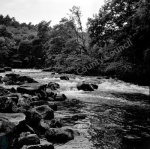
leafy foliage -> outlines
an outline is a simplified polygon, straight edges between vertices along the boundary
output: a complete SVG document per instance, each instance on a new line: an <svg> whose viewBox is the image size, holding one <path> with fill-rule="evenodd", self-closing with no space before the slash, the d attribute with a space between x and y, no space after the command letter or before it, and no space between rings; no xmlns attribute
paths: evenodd
<svg viewBox="0 0 150 149"><path fill-rule="evenodd" d="M147 0L111 0L106 3L93 18L89 18L87 24L88 32L84 31L81 20L82 15L80 7L74 6L70 9L70 13L68 18L65 17L61 19L59 23L52 27L50 25L51 21L47 22L43 21L36 25L21 23L15 20L15 18L10 18L8 14L7 16L0 15L0 67L6 66L28 68L48 68L57 72L76 73L79 68L85 70L84 75L105 75L118 78L126 81L148 85L149 83L150 67L149 69L150 46L150 2ZM124 46L128 39L131 41L131 45L126 47ZM124 47L120 50L118 50L119 47ZM93 63L97 61L100 63Z"/></svg>

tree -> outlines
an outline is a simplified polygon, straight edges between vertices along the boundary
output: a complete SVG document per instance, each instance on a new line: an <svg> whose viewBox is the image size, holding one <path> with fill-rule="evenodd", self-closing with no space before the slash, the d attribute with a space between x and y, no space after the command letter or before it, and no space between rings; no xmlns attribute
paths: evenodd
<svg viewBox="0 0 150 149"><path fill-rule="evenodd" d="M88 48L86 44L86 38L85 38L82 24L81 19L82 14L80 8L81 7L73 6L72 9L70 9L71 14L69 16L71 22L73 22L71 25L71 26L74 31L76 35L76 38L79 44L80 51L81 55L84 51L85 54L89 54L88 53L87 47Z"/></svg>
<svg viewBox="0 0 150 149"><path fill-rule="evenodd" d="M145 71L144 58L145 49L146 51L150 46L149 41L150 37L150 25L149 27L150 21L150 2L146 0L145 1L141 0L112 0L105 4L99 11L98 15L95 15L94 18L90 18L88 21L88 31L91 39L90 42L91 49L96 47L97 51L101 51L99 57L103 56L107 53L113 52L117 47L121 46L125 43L128 38L132 41L132 47L125 48L120 52L117 53L110 59L104 62L105 64L105 68L109 67L110 68L116 68L114 67L110 67L111 63L113 63L117 66L120 62L121 65L119 65L122 70L126 67L129 70L130 74L135 74L133 75L128 75L128 73L123 73L122 71L122 76L133 76L129 79L138 81L140 76L142 79ZM133 69L134 68L131 73L130 65ZM114 73L118 74L118 71L114 71ZM118 75L121 76L121 73ZM109 70L111 69L107 69L105 70ZM134 78L132 77L135 76Z"/></svg>

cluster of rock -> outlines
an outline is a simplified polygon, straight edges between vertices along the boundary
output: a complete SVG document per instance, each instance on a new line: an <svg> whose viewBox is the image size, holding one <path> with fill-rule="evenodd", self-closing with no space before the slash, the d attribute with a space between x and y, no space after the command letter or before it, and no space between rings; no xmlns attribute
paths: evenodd
<svg viewBox="0 0 150 149"><path fill-rule="evenodd" d="M56 90L60 87L58 83L51 82L47 84L41 84L29 77L11 73L12 74L6 74L6 76L1 78L1 82L12 85L20 85L15 89L6 89L0 86L0 148L3 144L3 148L30 149L54 149L54 143L63 143L68 141L74 138L74 131L69 128L62 127L63 125L60 119L55 119L54 113L57 109L57 102L63 102L68 98L63 94L59 94L55 92L52 92L52 90Z"/></svg>
<svg viewBox="0 0 150 149"><path fill-rule="evenodd" d="M1 83L5 83L5 85L21 85L27 83L37 83L37 81L36 81L32 78L28 76L21 76L18 74L12 73L8 73L10 74L6 74L4 77L0 77L0 81Z"/></svg>

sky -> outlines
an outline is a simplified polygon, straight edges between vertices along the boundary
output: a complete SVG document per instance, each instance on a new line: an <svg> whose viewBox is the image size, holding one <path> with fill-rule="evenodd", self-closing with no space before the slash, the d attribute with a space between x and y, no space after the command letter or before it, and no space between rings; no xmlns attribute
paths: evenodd
<svg viewBox="0 0 150 149"><path fill-rule="evenodd" d="M71 9L73 5L78 6L80 6L80 9L82 13L82 18L81 18L84 29L86 26L87 18L90 17L91 17L99 11L100 7L104 4L104 0L0 0L0 14L4 15L5 17L7 14L11 17L15 17L17 21L18 21L21 23L25 22L27 23L32 22L32 24L36 24L42 21L43 20L48 21L52 20L51 24L52 26L59 23L59 22L63 17L67 17L67 13L69 13L69 9Z"/></svg>

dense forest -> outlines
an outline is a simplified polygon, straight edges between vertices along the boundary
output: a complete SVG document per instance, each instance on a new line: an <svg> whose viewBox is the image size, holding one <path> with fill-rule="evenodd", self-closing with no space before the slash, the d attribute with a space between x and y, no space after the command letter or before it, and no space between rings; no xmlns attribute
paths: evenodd
<svg viewBox="0 0 150 149"><path fill-rule="evenodd" d="M150 84L149 78L150 74L149 60L150 54L150 2L147 0L113 0L105 3L103 7L99 9L99 12L92 17L94 18L89 18L87 22L87 28L86 32L83 28L81 20L82 14L79 7L73 6L68 16L61 19L59 23L52 27L50 22L42 21L36 25L17 22L14 17L0 15L0 68L7 66L14 68L38 68L47 69L51 71L56 71L60 73L70 73L82 75L96 75L114 77L128 82L132 82L136 84L146 85Z"/></svg>

